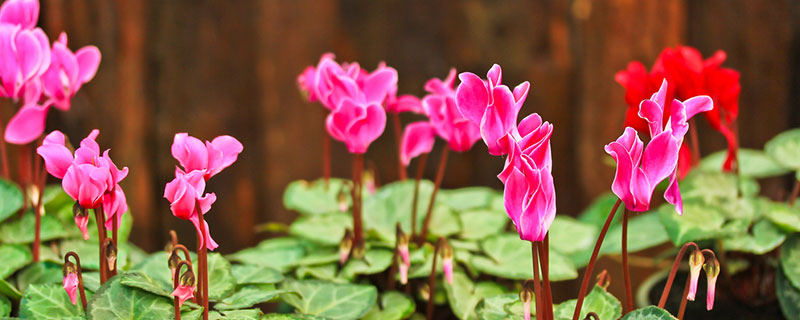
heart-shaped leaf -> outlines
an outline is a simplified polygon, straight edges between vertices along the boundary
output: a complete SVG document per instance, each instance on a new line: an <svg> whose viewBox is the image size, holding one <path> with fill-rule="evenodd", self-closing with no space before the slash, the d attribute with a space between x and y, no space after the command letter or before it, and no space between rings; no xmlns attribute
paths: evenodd
<svg viewBox="0 0 800 320"><path fill-rule="evenodd" d="M800 170L800 129L792 129L779 134L766 143L764 148L766 153L783 166L789 168L796 170Z"/></svg>
<svg viewBox="0 0 800 320"><path fill-rule="evenodd" d="M3 263L0 263L0 279L4 279L16 271L30 263L32 260L32 254L30 250L27 246L14 244L4 244L0 246L0 256L3 260Z"/></svg>
<svg viewBox="0 0 800 320"><path fill-rule="evenodd" d="M595 312L600 319L618 319L622 313L622 306L620 301L601 287L595 286L584 299L579 319L584 319L589 312ZM571 299L560 304L555 308L554 315L555 319L571 319L577 304L577 299Z"/></svg>
<svg viewBox="0 0 800 320"><path fill-rule="evenodd" d="M472 210L468 211L465 211L458 214L461 225L461 231L458 235L458 238L470 240L480 240L485 238L488 236L502 232L509 220L507 216L503 213L487 210Z"/></svg>
<svg viewBox="0 0 800 320"><path fill-rule="evenodd" d="M280 289L298 293L300 294L289 293L281 295L281 299L294 307L301 313L333 319L356 319L364 316L376 302L377 296L377 289L372 285L349 284L340 284L315 280L296 281L288 279L281 284Z"/></svg>
<svg viewBox="0 0 800 320"><path fill-rule="evenodd" d="M120 284L121 277L111 277L95 294L88 303L87 314L89 319L157 319L170 318L174 317L173 305L170 299L128 286ZM61 287L62 294L66 295Z"/></svg>
<svg viewBox="0 0 800 320"><path fill-rule="evenodd" d="M663 309L659 308L655 306L649 306L644 308L634 310L630 312L621 318L621 320L674 320L677 319L667 311Z"/></svg>
<svg viewBox="0 0 800 320"><path fill-rule="evenodd" d="M683 215L678 215L671 205L664 205L658 209L658 214L663 225L667 233L672 241L676 246L680 246L687 242L713 238L720 235L720 231L725 221L723 214L718 208L709 206L698 202L691 202L685 201Z"/></svg>
<svg viewBox="0 0 800 320"><path fill-rule="evenodd" d="M23 291L31 284L40 284L49 283L53 284L62 282L63 278L62 271L62 266L56 263L45 261L47 262L40 262L32 264L19 272L16 278L18 288Z"/></svg>
<svg viewBox="0 0 800 320"><path fill-rule="evenodd" d="M19 313L20 317L27 319L58 319L73 318L82 319L84 314L79 296L75 305L72 304L67 293L61 285L53 284L32 284L27 289L24 294L20 303L20 309ZM87 299L93 298L91 292L85 291Z"/></svg>
<svg viewBox="0 0 800 320"><path fill-rule="evenodd" d="M283 201L286 209L296 211L302 214L308 214L310 215L340 212L338 195L342 191L349 196L345 197L348 207L351 201L350 192L350 181L336 178L330 178L328 183L321 179L311 182L301 180L295 181L289 184L284 192Z"/></svg>
<svg viewBox="0 0 800 320"><path fill-rule="evenodd" d="M794 206L790 206L785 203L774 202L769 200L762 199L761 204L762 212L766 218L770 220L786 232L800 232L800 207Z"/></svg>
<svg viewBox="0 0 800 320"><path fill-rule="evenodd" d="M753 225L751 233L740 234L727 238L723 239L723 247L728 251L733 251L746 252L760 255L771 251L781 245L786 238L786 234L782 231L774 224L768 220L761 220Z"/></svg>
<svg viewBox="0 0 800 320"><path fill-rule="evenodd" d="M556 250L562 253L568 254L592 248L597 238L598 229L594 225L588 224L567 216L556 216L548 232L551 249Z"/></svg>
<svg viewBox="0 0 800 320"><path fill-rule="evenodd" d="M233 265L231 268L232 274L238 285L251 284L273 284L278 283L284 279L283 275L278 271L272 268L254 265Z"/></svg>
<svg viewBox="0 0 800 320"><path fill-rule="evenodd" d="M450 305L451 311L460 319L467 319L475 317L475 309L478 303L484 298L491 296L503 294L505 290L501 286L492 282L482 282L477 284L473 283L471 279L462 272L454 272L453 277L453 283L449 285L446 281L442 281L447 295L447 299Z"/></svg>
<svg viewBox="0 0 800 320"><path fill-rule="evenodd" d="M737 162L739 170L739 174L743 176L755 178L764 178L782 175L790 172L791 170L785 167L764 152L759 150L743 148L739 148L737 152L738 158ZM701 162L699 167L703 170L710 171L721 171L723 163L727 155L727 150L723 150L712 154L704 158Z"/></svg>
<svg viewBox="0 0 800 320"><path fill-rule="evenodd" d="M325 245L338 245L343 237L346 229L352 229L352 218L349 214L335 213L320 214L309 216L304 216L299 218L290 226L289 233L293 235L307 239L313 242Z"/></svg>
<svg viewBox="0 0 800 320"><path fill-rule="evenodd" d="M6 219L22 208L23 202L23 194L19 187L14 183L4 179L0 179L0 222Z"/></svg>
<svg viewBox="0 0 800 320"><path fill-rule="evenodd" d="M800 290L791 283L787 278L781 267L777 268L775 283L776 289L776 295L783 313L788 320L800 314Z"/></svg>
<svg viewBox="0 0 800 320"><path fill-rule="evenodd" d="M292 265L306 254L306 250L304 245L299 239L289 238L275 238L261 242L258 246L241 250L227 257L229 260L245 264L249 264L270 267L285 273Z"/></svg>
<svg viewBox="0 0 800 320"><path fill-rule="evenodd" d="M415 305L413 300L406 295L395 291L390 291L382 294L380 301L380 306L376 305L372 307L362 320L399 320L408 318L415 311Z"/></svg>
<svg viewBox="0 0 800 320"><path fill-rule="evenodd" d="M508 307L512 304L519 301L519 295L515 293L508 293L506 294L494 295L483 299L476 307L477 318L481 320L519 320L523 319L522 313L516 314L511 314ZM535 315L535 309L532 302L531 314Z"/></svg>
<svg viewBox="0 0 800 320"><path fill-rule="evenodd" d="M392 251L383 249L371 249L367 251L362 259L349 259L344 267L341 271L339 276L347 279L351 279L360 274L372 274L379 273L387 269L391 264L393 255Z"/></svg>
<svg viewBox="0 0 800 320"><path fill-rule="evenodd" d="M796 288L800 288L800 235L796 234L789 235L788 237L781 247L780 256L781 265L786 276Z"/></svg>
<svg viewBox="0 0 800 320"><path fill-rule="evenodd" d="M441 196L441 201L454 210L459 212L468 210L483 209L488 207L493 196L498 194L499 192L490 188L484 187L468 187L466 188L447 190L441 190L440 194L437 197Z"/></svg>
<svg viewBox="0 0 800 320"><path fill-rule="evenodd" d="M0 242L12 244L23 244L32 243L35 238L34 229L35 231L35 215L30 211L26 211L24 215L18 219L12 219L1 225L0 226ZM40 233L41 241L47 241L55 239L70 237L75 237L80 234L77 227L69 228L65 228L57 218L51 215L43 215L41 219Z"/></svg>
<svg viewBox="0 0 800 320"><path fill-rule="evenodd" d="M214 307L219 310L233 310L247 308L251 307L257 304L268 302L282 293L287 293L287 291L275 289L275 285L245 285L229 296L216 303Z"/></svg>
<svg viewBox="0 0 800 320"><path fill-rule="evenodd" d="M488 256L473 255L470 260L470 265L482 272L508 279L524 280L532 277L531 243L520 239L516 234L504 233L487 238L482 243L483 252ZM550 281L559 281L577 278L577 270L568 258L554 250L550 250L549 259Z"/></svg>

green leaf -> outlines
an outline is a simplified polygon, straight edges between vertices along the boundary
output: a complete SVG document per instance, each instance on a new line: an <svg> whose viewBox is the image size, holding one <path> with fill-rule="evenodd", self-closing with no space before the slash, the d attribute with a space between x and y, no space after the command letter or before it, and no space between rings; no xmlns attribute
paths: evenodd
<svg viewBox="0 0 800 320"><path fill-rule="evenodd" d="M777 297L784 316L788 319L796 318L800 313L800 290L789 281L779 266L776 272L776 277L775 284Z"/></svg>
<svg viewBox="0 0 800 320"><path fill-rule="evenodd" d="M83 270L99 270L99 247L96 236L87 241L85 240L77 239L66 240L60 243L61 256L63 256L70 251L77 253L81 260L81 266ZM128 267L127 262L131 260L128 258L129 248L128 244L123 242L119 242L120 247L117 255L118 267L122 270Z"/></svg>
<svg viewBox="0 0 800 320"><path fill-rule="evenodd" d="M352 229L352 219L351 215L342 213L330 213L326 214L319 214L311 216L304 216L299 218L290 226L289 233L292 235L304 238L316 243L327 245L338 245L343 237L346 229Z"/></svg>
<svg viewBox="0 0 800 320"><path fill-rule="evenodd" d="M12 305L10 300L6 297L2 295L0 295L0 317L9 317L12 310Z"/></svg>
<svg viewBox="0 0 800 320"><path fill-rule="evenodd" d="M54 284L63 282L62 266L56 263L46 261L35 263L20 271L16 278L18 288L23 291L31 284L39 284L50 283Z"/></svg>
<svg viewBox="0 0 800 320"><path fill-rule="evenodd" d="M388 184L384 186L364 202L364 221L365 229L374 231L381 241L393 245L395 240L396 223L400 222L403 230L410 231L414 188L414 181L401 181ZM437 200L432 213L429 228L429 237L434 238L441 236L449 236L459 233L461 229L458 217L448 206ZM417 203L417 229L421 230L431 196L433 185L430 181L424 180L420 182L419 199Z"/></svg>
<svg viewBox="0 0 800 320"><path fill-rule="evenodd" d="M365 314L362 320L400 320L409 317L415 310L415 305L413 300L404 294L394 291L388 291L390 292L385 292L381 295L380 306L376 305L372 307L367 314Z"/></svg>
<svg viewBox="0 0 800 320"><path fill-rule="evenodd" d="M393 251L382 249L370 249L365 254L364 259L349 259L344 267L341 271L339 276L344 278L351 279L360 274L372 274L379 273L387 269L391 264L393 255Z"/></svg>
<svg viewBox="0 0 800 320"><path fill-rule="evenodd" d="M795 233L789 236L781 247L780 258L781 265L786 276L796 288L800 288L800 234Z"/></svg>
<svg viewBox="0 0 800 320"><path fill-rule="evenodd" d="M499 194L498 192L488 187L468 187L466 188L447 190L441 190L439 196L441 196L440 201L455 210L460 212L462 211L487 208L489 205L493 195Z"/></svg>
<svg viewBox="0 0 800 320"><path fill-rule="evenodd" d="M295 294L282 294L281 298L287 303L293 306L301 313L333 319L355 319L364 316L376 302L377 296L377 289L372 285L349 284L342 284L313 280L296 281L288 279L281 284L281 289L299 293L299 296Z"/></svg>
<svg viewBox="0 0 800 320"><path fill-rule="evenodd" d="M61 285L51 284L32 284L27 289L24 294L20 303L20 317L28 319L53 319L76 318L83 318L84 313L78 296L76 305L72 304L67 293ZM91 299L91 292L85 292L87 299Z"/></svg>
<svg viewBox="0 0 800 320"><path fill-rule="evenodd" d="M754 225L751 233L740 234L727 238L723 239L723 247L728 251L735 251L752 253L760 255L772 251L783 243L786 238L786 234L768 220L761 220Z"/></svg>
<svg viewBox="0 0 800 320"><path fill-rule="evenodd" d="M783 166L763 151L753 149L741 148L737 150L738 160L739 174L743 176L755 178L764 178L782 175L790 172L790 170ZM725 159L727 155L727 149L714 153L704 158L700 164L700 169L708 171L721 171Z"/></svg>
<svg viewBox="0 0 800 320"><path fill-rule="evenodd" d="M0 263L0 279L4 279L19 269L29 264L32 260L32 254L27 246L14 244L4 244L0 246L0 256L3 260L3 263Z"/></svg>
<svg viewBox="0 0 800 320"><path fill-rule="evenodd" d="M311 277L322 280L326 280L336 282L343 281L342 279L336 278L337 268L335 264L331 263L331 264L320 265L310 266L301 266L296 269L295 272L296 277L301 280Z"/></svg>
<svg viewBox="0 0 800 320"><path fill-rule="evenodd" d="M100 289L100 273L98 272L83 272L83 276L84 284L85 289L88 290L95 292Z"/></svg>
<svg viewBox="0 0 800 320"><path fill-rule="evenodd" d="M759 188L758 183L749 178L728 173L693 170L680 183L681 194L684 200L700 200L707 204L716 204L720 201L727 201L737 198L741 189L742 195L749 196L757 194Z"/></svg>
<svg viewBox="0 0 800 320"><path fill-rule="evenodd" d="M488 257L485 256L473 255L470 260L470 264L479 271L508 279L524 280L532 277L531 242L520 240L517 234L505 233L490 237L482 242L482 247L484 252ZM556 251L550 249L549 256L549 269L551 281L559 281L577 278L578 275L575 267L569 259Z"/></svg>
<svg viewBox="0 0 800 320"><path fill-rule="evenodd" d="M318 317L310 315L296 314L290 314L270 313L272 314L267 314L262 317L261 320L324 320L325 318Z"/></svg>
<svg viewBox="0 0 800 320"><path fill-rule="evenodd" d="M618 197L612 193L607 193L595 198L593 203L580 214L578 219L583 222L593 225L599 230L602 228L612 208L618 200ZM621 213L624 208L623 203L621 205L612 221L612 226L620 222L622 217Z"/></svg>
<svg viewBox="0 0 800 320"><path fill-rule="evenodd" d="M13 286L5 280L0 279L0 294L1 294L14 300L18 300L22 297L22 293L15 287Z"/></svg>
<svg viewBox="0 0 800 320"><path fill-rule="evenodd" d="M579 319L585 319L587 312L595 312L600 319L618 319L622 313L622 306L620 301L601 287L595 286L589 294L585 296ZM571 299L560 304L555 308L554 315L556 319L571 319L577 304L577 299Z"/></svg>
<svg viewBox="0 0 800 320"><path fill-rule="evenodd" d="M89 319L161 319L174 317L173 305L170 299L141 290L120 284L121 277L111 277L95 294L88 303L87 313Z"/></svg>
<svg viewBox="0 0 800 320"><path fill-rule="evenodd" d="M720 235L720 229L723 225L725 220L721 211L717 208L695 202L684 201L683 215L678 215L670 204L662 206L658 209L658 214L663 225L672 242L677 246L679 246L687 242L713 238Z"/></svg>
<svg viewBox="0 0 800 320"><path fill-rule="evenodd" d="M18 211L23 205L23 193L15 183L4 179L0 179L0 222L6 219Z"/></svg>
<svg viewBox="0 0 800 320"><path fill-rule="evenodd" d="M259 320L263 314L260 309L244 309L242 310L235 310L221 311L219 312L213 311L209 313L209 319L212 320Z"/></svg>
<svg viewBox="0 0 800 320"><path fill-rule="evenodd" d="M45 187L42 197L42 202L44 206L46 214L55 213L59 212L63 208L67 207L71 210L75 202L69 195L64 192L61 184L53 184Z"/></svg>
<svg viewBox="0 0 800 320"><path fill-rule="evenodd" d="M121 284L130 287L139 289L168 298L172 298L171 292L170 288L164 286L160 283L142 272L136 271L119 275Z"/></svg>
<svg viewBox="0 0 800 320"><path fill-rule="evenodd" d="M303 244L300 240L292 238L274 238L262 242L256 247L244 249L228 256L231 261L248 264L270 267L283 272L288 271L288 268L305 255L306 250Z"/></svg>
<svg viewBox="0 0 800 320"><path fill-rule="evenodd" d="M510 314L507 306L519 301L519 295L515 293L508 293L506 294L494 295L483 299L476 307L477 318L483 320L515 320L522 319L522 314ZM535 313L532 303L532 309L531 314L534 315Z"/></svg>
<svg viewBox="0 0 800 320"><path fill-rule="evenodd" d="M656 213L644 213L637 215L632 211L628 223L628 253L644 250L669 241L669 237L663 225L661 224L659 215ZM601 252L606 253L621 253L622 223L611 228L606 236ZM595 238L592 242L592 250L594 244ZM667 206L670 210L673 206Z"/></svg>
<svg viewBox="0 0 800 320"><path fill-rule="evenodd" d="M234 289L236 285L236 281L232 274L230 263L218 253L210 253L207 255L208 285L208 294L209 300L214 301L219 300L231 293Z"/></svg>
<svg viewBox="0 0 800 320"><path fill-rule="evenodd" d="M463 239L474 240L481 240L488 236L502 232L507 224L509 220L506 214L494 211L484 210L474 210L470 211L465 211L458 214L462 228L462 229L458 236Z"/></svg>
<svg viewBox="0 0 800 320"><path fill-rule="evenodd" d="M470 278L463 273L456 271L453 275L453 283L449 284L445 281L443 281L449 304L452 312L460 319L475 318L475 309L477 305L483 298L496 295L503 294L504 292L503 288L497 284L490 282L485 282L474 284Z"/></svg>
<svg viewBox="0 0 800 320"><path fill-rule="evenodd" d="M23 244L32 243L35 238L35 215L30 211L26 211L22 218L18 219L13 219L1 225L0 226L0 242L12 244ZM79 231L73 224L72 228L65 228L57 218L51 215L43 215L41 219L40 233L41 241L47 241L62 238L79 236Z"/></svg>
<svg viewBox="0 0 800 320"><path fill-rule="evenodd" d="M279 290L275 289L274 285L245 285L229 296L216 303L214 307L219 310L231 310L247 308L251 307L257 304L268 302L280 294L289 292L286 290Z"/></svg>
<svg viewBox="0 0 800 320"><path fill-rule="evenodd" d="M800 129L792 129L779 134L766 143L764 148L766 153L783 166L789 168L796 170L800 170Z"/></svg>
<svg viewBox="0 0 800 320"><path fill-rule="evenodd" d="M591 250L597 238L598 229L595 226L567 216L561 215L557 215L554 220L548 232L550 237L549 242L552 249L567 254L576 252L587 249Z"/></svg>
<svg viewBox="0 0 800 320"><path fill-rule="evenodd" d="M338 248L329 248L318 248L310 250L305 256L295 262L293 265L298 266L317 265L321 264L325 264L333 262L338 262L340 258Z"/></svg>
<svg viewBox="0 0 800 320"><path fill-rule="evenodd" d="M330 178L328 186L322 179L311 182L301 180L295 181L289 184L286 189L283 196L283 201L286 209L296 211L302 214L307 214L312 215L336 212L340 212L338 196L341 189L349 196L345 197L349 207L351 200L350 193L349 180Z"/></svg>
<svg viewBox="0 0 800 320"><path fill-rule="evenodd" d="M159 284L162 290L157 293L166 292L171 292L173 280L172 277L172 273L168 265L168 253L162 251L151 254L143 261L132 268L130 274L140 273L145 275L152 280ZM197 268L197 261L195 253L190 253L194 268ZM181 258L183 258L183 254L181 254ZM193 271L197 272L196 269Z"/></svg>
<svg viewBox="0 0 800 320"><path fill-rule="evenodd" d="M623 320L674 320L677 319L667 311L663 309L659 308L655 306L649 306L644 308L633 310L620 319Z"/></svg>
<svg viewBox="0 0 800 320"><path fill-rule="evenodd" d="M283 275L278 271L272 268L253 265L233 265L231 268L232 274L238 285L251 284L271 284L278 283L284 279Z"/></svg>
<svg viewBox="0 0 800 320"><path fill-rule="evenodd" d="M783 230L789 232L800 232L800 207L791 207L785 203L777 202L773 202L769 200L763 200L759 203L762 205L762 211L765 217L774 223Z"/></svg>

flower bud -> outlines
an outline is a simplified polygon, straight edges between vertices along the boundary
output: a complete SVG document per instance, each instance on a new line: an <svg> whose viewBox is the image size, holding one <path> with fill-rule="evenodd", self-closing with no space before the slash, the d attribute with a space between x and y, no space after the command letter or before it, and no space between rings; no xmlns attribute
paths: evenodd
<svg viewBox="0 0 800 320"><path fill-rule="evenodd" d="M170 255L168 259L168 265L171 271L171 273L172 277L169 279L174 279L175 274L178 264L181 260L179 255L177 251L173 250Z"/></svg>
<svg viewBox="0 0 800 320"><path fill-rule="evenodd" d="M77 276L78 272L77 268L74 263L70 261L66 261L64 265L62 270L63 278L63 287L68 294L71 302L74 306L77 302L77 293L79 281Z"/></svg>
<svg viewBox="0 0 800 320"><path fill-rule="evenodd" d="M337 202L340 212L345 212L349 209L348 200L350 197L347 190L345 190L347 186L342 186L337 194Z"/></svg>
<svg viewBox="0 0 800 320"><path fill-rule="evenodd" d="M523 318L526 320L531 320L531 305L534 297L534 293L532 287L532 280L526 280L519 294L519 298L523 305Z"/></svg>
<svg viewBox="0 0 800 320"><path fill-rule="evenodd" d="M40 198L40 191L37 185L33 184L29 184L26 189L26 193L29 200L33 208L34 207L38 207L39 202Z"/></svg>
<svg viewBox="0 0 800 320"><path fill-rule="evenodd" d="M400 283L404 285L407 284L408 280L408 276L409 266L404 263L401 258L398 257L398 261L395 262L399 265L398 266L400 274Z"/></svg>
<svg viewBox="0 0 800 320"><path fill-rule="evenodd" d="M448 284L453 284L453 251L448 242L444 238L440 238L440 246L441 244L440 250L442 258L442 264L445 277Z"/></svg>
<svg viewBox="0 0 800 320"><path fill-rule="evenodd" d="M694 301L695 299L699 275L705 261L704 257L702 252L698 250L694 250L689 258L690 272L690 284L689 291L687 295L687 300Z"/></svg>
<svg viewBox="0 0 800 320"><path fill-rule="evenodd" d="M423 283L419 288L419 294L421 298L421 300L429 300L431 294L429 285L427 284L429 283Z"/></svg>
<svg viewBox="0 0 800 320"><path fill-rule="evenodd" d="M186 301L194 297L195 276L193 272L189 269L180 276L179 283L172 293L172 295L178 298L179 302L179 307Z"/></svg>
<svg viewBox="0 0 800 320"><path fill-rule="evenodd" d="M408 248L409 242L409 237L403 231L400 224L398 222L396 229L396 244L398 252L402 260L402 264L406 264L406 267L410 267L410 261L409 246Z"/></svg>
<svg viewBox="0 0 800 320"><path fill-rule="evenodd" d="M369 195L374 195L376 191L377 187L375 179L375 175L373 169L369 169L364 171L363 182L364 182L364 186L367 191Z"/></svg>
<svg viewBox="0 0 800 320"><path fill-rule="evenodd" d="M110 271L116 271L117 249L113 242L109 239L106 244L105 252L106 256L106 260L109 272Z"/></svg>
<svg viewBox="0 0 800 320"><path fill-rule="evenodd" d="M80 204L76 201L73 207L73 212L74 220L81 232L84 240L89 240L88 227L89 217L88 213L86 209L80 206Z"/></svg>
<svg viewBox="0 0 800 320"><path fill-rule="evenodd" d="M719 263L714 256L713 258L707 261L703 267L706 273L707 277L707 310L711 310L713 308L715 296L715 287L717 278L720 272Z"/></svg>
<svg viewBox="0 0 800 320"><path fill-rule="evenodd" d="M353 246L353 238L354 236L351 230L347 229L340 243L339 251L340 259L340 264L344 264L348 259Z"/></svg>
<svg viewBox="0 0 800 320"><path fill-rule="evenodd" d="M361 259L364 257L366 249L363 243L353 244L352 255L352 257L356 259Z"/></svg>

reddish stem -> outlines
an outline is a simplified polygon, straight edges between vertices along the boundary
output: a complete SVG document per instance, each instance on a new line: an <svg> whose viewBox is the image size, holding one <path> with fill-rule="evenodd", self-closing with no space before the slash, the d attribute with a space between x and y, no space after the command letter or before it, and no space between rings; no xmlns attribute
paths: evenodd
<svg viewBox="0 0 800 320"><path fill-rule="evenodd" d="M182 260L177 264L175 272L173 278L173 289L178 289L176 288L180 285L179 281L182 267L187 266L189 272L193 272L192 268L191 263L186 260ZM180 309L180 302L177 296L174 299L174 306L175 320L181 320Z"/></svg>
<svg viewBox="0 0 800 320"><path fill-rule="evenodd" d="M178 237L175 231L174 230L170 230L169 233L171 240L171 241L173 248L179 245Z"/></svg>
<svg viewBox="0 0 800 320"><path fill-rule="evenodd" d="M6 179L10 179L9 170L7 148L5 139L0 139L0 154L0 165L2 177ZM4 119L0 118L0 132L5 132Z"/></svg>
<svg viewBox="0 0 800 320"><path fill-rule="evenodd" d="M590 261L585 271L573 316L573 320L578 320L581 311L584 298L591 278L592 272L598 256L601 245L608 230L615 214L622 201L618 199L609 214L595 244Z"/></svg>
<svg viewBox="0 0 800 320"><path fill-rule="evenodd" d="M199 221L200 235L203 240L203 245L199 248L198 253L198 259L200 263L199 268L200 278L202 278L202 292L203 300L202 298L203 308L203 320L208 320L208 308L209 304L208 297L208 286L207 263L207 244L205 240L207 239L206 235L204 218L201 213L198 212L199 216Z"/></svg>
<svg viewBox="0 0 800 320"><path fill-rule="evenodd" d="M541 293L541 285L539 275L539 262L537 249L539 242L531 242L532 262L533 267L534 287L535 309L535 314L538 319L541 315L543 319L548 319L547 315L543 313L543 304L546 299Z"/></svg>
<svg viewBox="0 0 800 320"><path fill-rule="evenodd" d="M800 193L800 180L796 180L794 185L790 196L788 202L790 206L794 205L794 203L796 199Z"/></svg>
<svg viewBox="0 0 800 320"><path fill-rule="evenodd" d="M363 171L363 154L353 154L353 183L354 187L353 192L353 215L354 237L354 248L363 248L364 241L362 215L361 208L362 210L362 193L363 185L362 187Z"/></svg>
<svg viewBox="0 0 800 320"><path fill-rule="evenodd" d="M622 240L621 248L623 273L626 297L625 303L625 307L623 311L623 315L633 310L633 307L631 285L628 257L628 252L627 248L628 244L627 238L628 228L628 223L630 212L626 209L623 210L622 233Z"/></svg>
<svg viewBox="0 0 800 320"><path fill-rule="evenodd" d="M697 131L697 127L695 123L695 119L690 119L690 127L689 125L691 143L692 153L692 166L699 164L700 160L700 151L698 135Z"/></svg>
<svg viewBox="0 0 800 320"><path fill-rule="evenodd" d="M699 247L693 242L688 242L682 246L678 253L674 262L661 296L659 302L658 307L663 309L665 305L668 296L681 261L688 247L692 246L695 250L699 250Z"/></svg>
<svg viewBox="0 0 800 320"><path fill-rule="evenodd" d="M539 244L539 247L541 259L541 264L543 279L543 290L545 301L544 300L545 311L547 314L549 319L553 319L553 309L552 294L550 285L549 272L549 232L545 237L542 243Z"/></svg>
<svg viewBox="0 0 800 320"><path fill-rule="evenodd" d="M677 318L680 320L683 319L685 313L685 309L687 304L687 299L689 291L690 285L691 277L687 277L684 290L682 296L680 307Z"/></svg>
<svg viewBox="0 0 800 320"><path fill-rule="evenodd" d="M100 280L101 285L106 282L108 278L107 264L103 262L105 262L105 251L104 244L106 236L103 220L103 215L102 206L98 206L100 207L94 209L95 216L98 233L99 254Z"/></svg>
<svg viewBox="0 0 800 320"><path fill-rule="evenodd" d="M201 260L202 258L199 253L200 251L200 244L203 238L201 238L201 234L197 232L197 242L198 246L197 255L197 265L198 273L195 278L197 284L195 288L195 293L196 301L199 301L202 305L203 298L202 289L202 285L204 282L201 275L199 273L201 269L202 262Z"/></svg>
<svg viewBox="0 0 800 320"><path fill-rule="evenodd" d="M115 247L119 250L118 241L118 218L116 215L119 213L115 213L115 214L112 218L112 243L113 241Z"/></svg>
<svg viewBox="0 0 800 320"><path fill-rule="evenodd" d="M444 148L440 159L439 166L437 170L434 187L428 207L424 220L420 236L417 240L418 245L421 246L424 242L428 234L430 221L435 203L435 200L445 172L449 150L449 148Z"/></svg>
<svg viewBox="0 0 800 320"><path fill-rule="evenodd" d="M65 265L71 256L75 260L75 264L77 269L78 287L81 300L84 311L86 310L87 306L87 300L85 294L80 259L76 253L72 251L70 251L65 254Z"/></svg>
<svg viewBox="0 0 800 320"><path fill-rule="evenodd" d="M397 147L398 154L397 158L398 174L398 179L404 182L407 178L407 174L406 169L402 162L401 156L402 152L402 130L399 112L392 112L393 119L393 123L395 139Z"/></svg>
<svg viewBox="0 0 800 320"><path fill-rule="evenodd" d="M38 262L40 258L41 229L41 217L43 213L42 206L42 199L47 175L44 166L41 165L42 158L37 157L36 164L37 164L37 168L35 172L36 176L35 182L39 191L37 197L34 208L35 220L35 238L33 244L32 253L34 262Z"/></svg>
<svg viewBox="0 0 800 320"><path fill-rule="evenodd" d="M322 140L323 148L323 175L326 187L328 187L331 174L331 139L327 132L323 129L323 136Z"/></svg>
<svg viewBox="0 0 800 320"><path fill-rule="evenodd" d="M440 237L437 242L434 249L434 254L432 259L432 263L431 272L429 276L429 292L428 299L426 307L426 320L433 320L434 308L434 298L435 292L436 270L437 260L439 253L440 248L445 240Z"/></svg>
<svg viewBox="0 0 800 320"><path fill-rule="evenodd" d="M418 160L417 167L412 205L411 228L411 238L414 242L416 238L417 218L419 191L420 182L422 178L428 155L427 153L421 155L420 159Z"/></svg>

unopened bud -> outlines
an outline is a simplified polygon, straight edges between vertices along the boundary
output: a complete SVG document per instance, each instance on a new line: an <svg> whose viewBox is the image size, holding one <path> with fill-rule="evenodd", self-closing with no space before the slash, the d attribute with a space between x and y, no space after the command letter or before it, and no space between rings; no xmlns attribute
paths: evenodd
<svg viewBox="0 0 800 320"><path fill-rule="evenodd" d="M173 250L170 255L168 259L168 263L169 269L170 269L172 274L172 278L170 279L174 279L174 277L178 264L181 260L179 255L177 251Z"/></svg>
<svg viewBox="0 0 800 320"><path fill-rule="evenodd" d="M84 240L88 240L89 238L88 227L89 217L88 213L86 209L80 206L78 202L75 202L73 209L73 214L74 220L76 224L81 232Z"/></svg>
<svg viewBox="0 0 800 320"><path fill-rule="evenodd" d="M703 253L698 250L694 250L689 258L690 272L690 278L689 291L687 295L687 300L694 301L695 299L698 281L700 272L703 267L704 261Z"/></svg>
<svg viewBox="0 0 800 320"><path fill-rule="evenodd" d="M400 223L398 223L396 229L396 243L398 254L400 255L402 262L406 267L410 267L410 261L409 246L408 248L409 242L409 238L403 231L401 227Z"/></svg>
<svg viewBox="0 0 800 320"><path fill-rule="evenodd" d="M449 244L444 238L440 238L439 242L442 259L443 273L444 271L445 278L448 284L453 284L453 252L452 248Z"/></svg>
<svg viewBox="0 0 800 320"><path fill-rule="evenodd" d="M361 259L364 257L366 249L363 243L358 243L353 245L352 253L352 257L356 259Z"/></svg>
<svg viewBox="0 0 800 320"><path fill-rule="evenodd" d="M419 294L423 301L424 300L429 300L431 294L429 285L426 282L419 287Z"/></svg>
<svg viewBox="0 0 800 320"><path fill-rule="evenodd" d="M523 305L523 318L526 320L531 320L531 305L534 298L533 282L530 280L526 280L524 283L522 288L519 294L519 298Z"/></svg>
<svg viewBox="0 0 800 320"><path fill-rule="evenodd" d="M707 310L711 310L713 308L715 296L715 287L717 278L720 272L720 267L718 262L714 256L712 259L708 260L703 267L706 273L707 277Z"/></svg>
<svg viewBox="0 0 800 320"><path fill-rule="evenodd" d="M195 277L194 273L190 270L187 270L180 276L179 283L181 286L194 287L195 285Z"/></svg>
<svg viewBox="0 0 800 320"><path fill-rule="evenodd" d="M350 255L351 251L353 247L353 234L351 230L347 229L340 243L339 251L340 259L340 264L344 264L348 259Z"/></svg>
<svg viewBox="0 0 800 320"><path fill-rule="evenodd" d="M350 198L346 189L347 187L343 185L339 190L337 194L337 202L340 212L345 212L349 209L348 201Z"/></svg>
<svg viewBox="0 0 800 320"><path fill-rule="evenodd" d="M75 274L77 273L77 269L76 265L72 262L70 261L66 261L63 266L62 271L62 275L65 277L70 274Z"/></svg>
<svg viewBox="0 0 800 320"><path fill-rule="evenodd" d="M108 270L112 271L116 271L117 249L113 242L113 241L108 240L110 241L107 241L105 250L107 266L108 266Z"/></svg>
<svg viewBox="0 0 800 320"><path fill-rule="evenodd" d="M364 184L364 185L369 195L374 195L376 191L377 187L375 179L375 175L373 169L369 169L364 172L363 180Z"/></svg>
<svg viewBox="0 0 800 320"><path fill-rule="evenodd" d="M40 196L40 191L37 185L33 184L29 184L26 189L26 191L28 198L30 202L33 207L38 207Z"/></svg>

